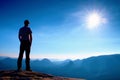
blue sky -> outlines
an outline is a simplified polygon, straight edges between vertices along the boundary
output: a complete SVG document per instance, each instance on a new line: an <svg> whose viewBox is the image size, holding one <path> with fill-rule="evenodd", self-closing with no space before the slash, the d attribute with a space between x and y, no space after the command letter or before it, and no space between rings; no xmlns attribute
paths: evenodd
<svg viewBox="0 0 120 80"><path fill-rule="evenodd" d="M69 58L71 59L75 59L79 58L80 59L92 56L120 53L120 46L119 48L120 42L120 21L120 5L119 7L120 1L118 0L0 0L0 52L0 56L4 56L17 57L19 53L19 47L18 32L19 28L23 26L23 23L26 18L30 21L30 25L29 25L32 30L33 34L33 41L31 51L31 58L48 58L61 59L65 59ZM86 24L86 19L88 15L92 13L92 12L96 12L100 14L102 18L104 18L106 22L107 23L101 24L96 28L94 29L89 29Z"/></svg>

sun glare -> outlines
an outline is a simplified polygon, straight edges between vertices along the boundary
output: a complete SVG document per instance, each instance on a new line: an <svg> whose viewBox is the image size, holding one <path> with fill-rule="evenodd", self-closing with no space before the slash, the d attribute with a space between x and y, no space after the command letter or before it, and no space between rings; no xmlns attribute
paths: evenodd
<svg viewBox="0 0 120 80"><path fill-rule="evenodd" d="M90 29L92 29L98 27L101 23L101 16L97 13L94 12L94 13L89 14L87 18L87 24Z"/></svg>

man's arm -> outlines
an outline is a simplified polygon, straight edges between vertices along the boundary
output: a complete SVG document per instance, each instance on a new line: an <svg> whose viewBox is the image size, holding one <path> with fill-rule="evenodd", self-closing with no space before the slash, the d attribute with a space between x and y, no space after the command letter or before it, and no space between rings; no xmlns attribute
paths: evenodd
<svg viewBox="0 0 120 80"><path fill-rule="evenodd" d="M20 34L21 33L19 33L18 37L21 43L22 37Z"/></svg>
<svg viewBox="0 0 120 80"><path fill-rule="evenodd" d="M29 38L30 43L32 44L32 33L30 33Z"/></svg>

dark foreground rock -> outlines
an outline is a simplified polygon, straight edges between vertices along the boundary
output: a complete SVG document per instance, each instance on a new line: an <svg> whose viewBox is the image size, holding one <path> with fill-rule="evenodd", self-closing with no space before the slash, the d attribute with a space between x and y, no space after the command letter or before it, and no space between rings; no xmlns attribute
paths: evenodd
<svg viewBox="0 0 120 80"><path fill-rule="evenodd" d="M70 78L66 78L54 76L47 74L35 72L28 71L24 71L18 72L14 70L9 70L7 71L0 71L0 80L86 80L84 79L80 79Z"/></svg>

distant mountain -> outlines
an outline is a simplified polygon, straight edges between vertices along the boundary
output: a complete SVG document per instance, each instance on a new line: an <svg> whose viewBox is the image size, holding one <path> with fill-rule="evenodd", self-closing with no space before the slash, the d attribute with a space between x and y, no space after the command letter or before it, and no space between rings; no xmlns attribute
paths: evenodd
<svg viewBox="0 0 120 80"><path fill-rule="evenodd" d="M87 75L88 79L94 80L92 79L97 80L120 80L120 75L119 77L120 73L120 55L118 54L115 55L101 56L88 58L83 60L82 65L81 63L81 67L84 71L82 72L87 72L84 74L87 74L82 76L86 77Z"/></svg>
<svg viewBox="0 0 120 80"><path fill-rule="evenodd" d="M7 57L1 56L0 56L0 60L1 60Z"/></svg>
<svg viewBox="0 0 120 80"><path fill-rule="evenodd" d="M85 59L79 60L81 59L74 60L74 61L69 59L64 61L58 61L59 64L58 65L56 60L56 62L52 62L48 59L36 60L31 60L31 66L33 71L43 72L44 73L51 74L57 76L69 77L82 78L89 80L120 80L120 54L115 54L113 55L106 55L94 57L90 57ZM3 58L5 59L0 60L0 64L3 66L0 66L0 70L17 69L16 64L17 59L7 58ZM23 59L23 63L25 63L24 61ZM25 66L26 65L22 66L25 67Z"/></svg>
<svg viewBox="0 0 120 80"><path fill-rule="evenodd" d="M16 59L11 58L7 57L5 58L0 60L0 66L1 64L0 69L1 70L2 69L3 70L16 69L16 63L17 65L16 61L17 63Z"/></svg>

